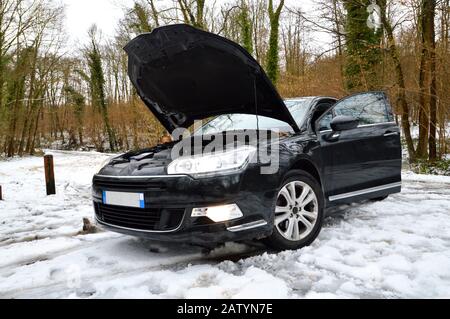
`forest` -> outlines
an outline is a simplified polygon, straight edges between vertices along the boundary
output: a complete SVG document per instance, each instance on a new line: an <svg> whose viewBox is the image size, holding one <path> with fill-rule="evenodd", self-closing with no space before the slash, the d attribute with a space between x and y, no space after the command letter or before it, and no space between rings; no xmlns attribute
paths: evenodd
<svg viewBox="0 0 450 319"><path fill-rule="evenodd" d="M64 27L65 9L60 3L50 0L0 0L0 158L39 154L43 148L113 152L135 149L155 145L165 132L137 96L127 76L127 57L123 49L126 43L137 35L167 24L184 23L221 35L242 45L260 63L283 97L292 97L322 95L341 97L360 91L383 90L387 92L395 111L396 121L401 125L404 145L411 163L418 163L422 166L448 165L450 105L450 0L311 0L316 10L304 10L301 1L269 0L170 0L166 1L136 0L132 6L124 9L124 19L111 22L117 24L115 37L102 37L102 31L94 24L88 31L89 43L68 52ZM325 46L311 45L311 40L318 32L326 34L331 41Z"/></svg>

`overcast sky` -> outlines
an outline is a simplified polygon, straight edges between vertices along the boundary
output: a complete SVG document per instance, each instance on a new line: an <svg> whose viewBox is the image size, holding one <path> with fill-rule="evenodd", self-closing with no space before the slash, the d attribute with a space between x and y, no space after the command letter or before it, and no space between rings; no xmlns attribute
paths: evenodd
<svg viewBox="0 0 450 319"><path fill-rule="evenodd" d="M66 27L71 41L85 41L87 37L87 32L90 26L95 23L102 31L106 36L110 36L114 35L115 29L119 19L123 17L125 7L131 6L132 0L61 0L66 7Z"/></svg>

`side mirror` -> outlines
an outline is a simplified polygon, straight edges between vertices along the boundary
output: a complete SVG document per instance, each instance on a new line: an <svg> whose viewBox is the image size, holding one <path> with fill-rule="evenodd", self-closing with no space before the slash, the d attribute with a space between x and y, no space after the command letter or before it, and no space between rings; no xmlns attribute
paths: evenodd
<svg viewBox="0 0 450 319"><path fill-rule="evenodd" d="M334 118L330 124L331 127L333 131L337 131L336 132L349 130L357 128L359 124L359 120L351 116L338 116Z"/></svg>

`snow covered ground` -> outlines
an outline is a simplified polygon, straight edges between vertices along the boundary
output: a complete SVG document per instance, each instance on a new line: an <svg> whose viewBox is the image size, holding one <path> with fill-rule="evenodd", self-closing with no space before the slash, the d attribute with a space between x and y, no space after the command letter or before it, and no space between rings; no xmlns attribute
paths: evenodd
<svg viewBox="0 0 450 319"><path fill-rule="evenodd" d="M29 158L0 162L0 183L3 187L4 201L0 201L0 298L109 298L337 298L369 298L450 297L450 177L426 176L404 173L404 191L382 202L370 203L343 208L326 220L326 225L318 239L311 247L294 252L266 253L260 247L232 244L206 255L197 247L151 243L147 241L108 232L86 235L78 234L82 227L82 217L93 217L90 196L90 182L96 168L107 156L98 153L54 152L58 195L49 197L45 196L43 158Z"/></svg>

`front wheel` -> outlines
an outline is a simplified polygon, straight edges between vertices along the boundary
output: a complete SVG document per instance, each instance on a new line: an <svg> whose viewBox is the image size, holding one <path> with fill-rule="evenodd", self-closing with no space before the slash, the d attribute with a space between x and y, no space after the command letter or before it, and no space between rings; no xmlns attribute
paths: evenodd
<svg viewBox="0 0 450 319"><path fill-rule="evenodd" d="M316 239L322 227L324 215L323 210L323 192L318 182L309 173L302 171L292 171L287 177L283 183L277 197L274 218L274 227L273 234L265 240L266 244L278 250L286 250L299 249L309 245Z"/></svg>

